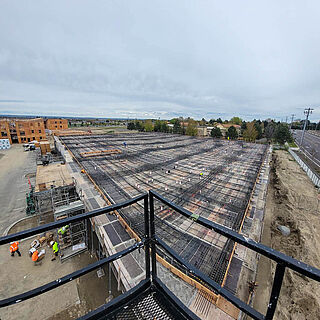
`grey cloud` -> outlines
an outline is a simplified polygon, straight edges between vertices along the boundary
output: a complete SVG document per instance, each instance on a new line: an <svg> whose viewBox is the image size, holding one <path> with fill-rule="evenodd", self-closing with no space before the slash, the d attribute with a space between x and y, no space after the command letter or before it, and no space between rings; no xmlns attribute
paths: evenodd
<svg viewBox="0 0 320 320"><path fill-rule="evenodd" d="M318 1L230 1L226 3L219 1L79 1L73 0L66 2L38 1L9 1L3 0L0 5L0 113L10 109L12 113L38 113L40 108L41 112L50 114L117 117L169 117L183 115L197 118L239 115L246 119L270 117L283 118L291 113L302 114L304 106L319 106L320 98L318 87L320 78L319 5ZM313 115L314 120L320 118L319 107Z"/></svg>

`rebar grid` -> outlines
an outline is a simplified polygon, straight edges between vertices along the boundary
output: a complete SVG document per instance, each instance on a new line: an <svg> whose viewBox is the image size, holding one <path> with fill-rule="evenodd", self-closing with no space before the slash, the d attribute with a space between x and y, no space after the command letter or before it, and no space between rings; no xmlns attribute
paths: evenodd
<svg viewBox="0 0 320 320"><path fill-rule="evenodd" d="M143 193L151 188L167 195L168 199L198 215L225 226L235 231L239 231L267 146L239 142L191 138L186 136L149 133L151 134L76 136L60 137L83 167L110 200L114 203L120 202ZM156 225L158 232L179 255L196 266L211 278L221 284L226 271L234 243L221 236L207 231L160 204L155 208L156 220ZM119 213L139 236L143 236L143 229L142 208L137 204L132 207L120 210ZM81 157L80 153L107 149L116 148L122 151L121 155L105 156L99 156L88 159ZM162 252L158 253L168 259Z"/></svg>

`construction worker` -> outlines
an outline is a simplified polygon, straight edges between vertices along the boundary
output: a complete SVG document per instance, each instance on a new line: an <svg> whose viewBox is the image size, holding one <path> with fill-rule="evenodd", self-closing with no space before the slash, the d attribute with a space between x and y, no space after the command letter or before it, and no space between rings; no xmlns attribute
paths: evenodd
<svg viewBox="0 0 320 320"><path fill-rule="evenodd" d="M58 256L59 246L58 248L58 243L55 241L52 247L54 255L57 256Z"/></svg>
<svg viewBox="0 0 320 320"><path fill-rule="evenodd" d="M32 260L36 266L39 257L38 254L38 250L35 250L32 255Z"/></svg>
<svg viewBox="0 0 320 320"><path fill-rule="evenodd" d="M58 234L64 235L67 230L69 229L69 225L65 225L67 226L64 226L58 230Z"/></svg>
<svg viewBox="0 0 320 320"><path fill-rule="evenodd" d="M40 262L45 256L45 249L41 249L41 251L35 250L32 255L32 261L33 261L35 265L41 264L41 262Z"/></svg>
<svg viewBox="0 0 320 320"><path fill-rule="evenodd" d="M10 250L11 256L14 256L14 253L17 252L20 257L21 255L21 254L19 250L19 242L13 242L12 244L11 242Z"/></svg>

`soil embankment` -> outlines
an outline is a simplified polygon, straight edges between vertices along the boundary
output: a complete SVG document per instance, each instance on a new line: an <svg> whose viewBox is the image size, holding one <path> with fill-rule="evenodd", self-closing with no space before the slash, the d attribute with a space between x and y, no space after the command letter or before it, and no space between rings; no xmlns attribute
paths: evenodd
<svg viewBox="0 0 320 320"><path fill-rule="evenodd" d="M316 267L320 269L320 225L318 201L318 191L304 172L288 153L284 151L276 151L273 155L264 224L262 243L297 259ZM320 313L320 285L316 282L287 269L284 280L276 312L275 319L293 320L318 320ZM271 290L275 268L275 264L262 257L259 263L257 282L258 286L254 306L261 312L265 313ZM289 227L291 232L289 236L284 236L277 228L280 224Z"/></svg>

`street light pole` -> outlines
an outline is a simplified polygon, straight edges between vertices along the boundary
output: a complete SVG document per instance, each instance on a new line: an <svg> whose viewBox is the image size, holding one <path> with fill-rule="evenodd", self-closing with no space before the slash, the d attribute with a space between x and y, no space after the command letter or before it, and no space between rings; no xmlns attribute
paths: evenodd
<svg viewBox="0 0 320 320"><path fill-rule="evenodd" d="M302 134L300 144L302 148L302 145L304 137L306 127L306 123L307 125L309 115L313 113L311 112L315 109L307 108L304 111L305 116L306 114L306 119L304 125Z"/></svg>

